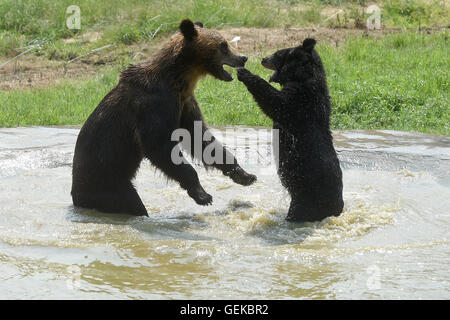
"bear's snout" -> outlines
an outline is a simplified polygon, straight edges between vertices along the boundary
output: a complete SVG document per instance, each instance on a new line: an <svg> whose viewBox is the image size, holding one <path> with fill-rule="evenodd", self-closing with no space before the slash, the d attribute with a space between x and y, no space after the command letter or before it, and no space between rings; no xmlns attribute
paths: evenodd
<svg viewBox="0 0 450 320"><path fill-rule="evenodd" d="M232 55L228 55L223 58L223 64L225 64L234 68L243 67L244 67L246 62L247 62L248 58L247 56L242 56L234 55L230 54Z"/></svg>
<svg viewBox="0 0 450 320"><path fill-rule="evenodd" d="M276 70L277 69L275 65L272 61L271 57L266 57L261 60L261 65L268 69L272 70Z"/></svg>
<svg viewBox="0 0 450 320"><path fill-rule="evenodd" d="M248 57L246 56L236 56L238 57L238 61L235 67L244 67L246 62L248 61Z"/></svg>

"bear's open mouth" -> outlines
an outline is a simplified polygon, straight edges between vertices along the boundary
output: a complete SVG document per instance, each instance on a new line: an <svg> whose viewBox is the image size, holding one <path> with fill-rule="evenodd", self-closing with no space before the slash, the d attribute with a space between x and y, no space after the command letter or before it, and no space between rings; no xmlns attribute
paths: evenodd
<svg viewBox="0 0 450 320"><path fill-rule="evenodd" d="M261 62L262 66L263 66L268 69L276 71L276 66L267 62L267 61L264 60Z"/></svg>
<svg viewBox="0 0 450 320"><path fill-rule="evenodd" d="M274 82L277 76L277 70L276 66L266 61L268 60L264 59L261 62L262 66L270 70L274 70L275 72L270 76L269 81L270 82Z"/></svg>
<svg viewBox="0 0 450 320"><path fill-rule="evenodd" d="M216 74L218 78L224 81L230 81L234 80L230 73L225 70L224 67L225 65L234 68L244 67L247 60L247 57L243 56L237 56L230 54L228 54L228 55L222 58L218 65L217 64L215 68L216 70Z"/></svg>
<svg viewBox="0 0 450 320"><path fill-rule="evenodd" d="M221 66L218 67L219 71L219 78L224 81L226 81L228 82L233 80L233 78L229 72L228 72L224 69L224 65L227 65L233 67L235 67L230 65L225 63L225 64Z"/></svg>
<svg viewBox="0 0 450 320"><path fill-rule="evenodd" d="M233 80L231 74L224 69L224 65L218 64L214 64L209 68L207 69L209 74L218 79L224 81L229 82Z"/></svg>

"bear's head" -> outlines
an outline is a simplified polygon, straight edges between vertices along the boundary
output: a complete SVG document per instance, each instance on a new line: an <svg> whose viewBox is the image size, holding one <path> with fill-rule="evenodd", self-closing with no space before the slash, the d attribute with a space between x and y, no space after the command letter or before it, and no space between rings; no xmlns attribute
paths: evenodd
<svg viewBox="0 0 450 320"><path fill-rule="evenodd" d="M179 28L183 37L183 45L182 54L184 61L188 61L201 71L199 72L207 73L223 81L233 81L232 77L228 72L224 70L223 65L227 65L233 67L244 67L247 57L236 55L232 52L225 38L215 31L210 29L203 28L203 24L199 22L194 23L190 20L186 19L181 22Z"/></svg>
<svg viewBox="0 0 450 320"><path fill-rule="evenodd" d="M267 68L275 71L268 81L277 83L284 85L289 82L299 82L304 83L315 78L321 78L325 76L324 68L320 57L314 48L316 41L311 38L306 38L300 46L280 50L269 56L262 59L261 64Z"/></svg>

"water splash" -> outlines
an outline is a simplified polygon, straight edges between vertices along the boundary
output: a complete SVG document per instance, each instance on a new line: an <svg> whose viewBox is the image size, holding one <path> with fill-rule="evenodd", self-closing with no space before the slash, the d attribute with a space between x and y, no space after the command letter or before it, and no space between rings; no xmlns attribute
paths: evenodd
<svg viewBox="0 0 450 320"><path fill-rule="evenodd" d="M450 261L450 218L448 211L450 204L450 151L448 137L386 131L335 132L335 141L343 169L345 209L341 215L313 223L289 223L285 221L290 199L280 183L273 166L243 162L244 169L258 174L259 181L248 188L237 185L217 172L196 167L203 187L214 196L213 207L198 207L179 186L169 181L145 161L136 179L136 186L150 214L149 218L105 214L73 207L70 198L71 162L77 129L42 128L0 129L0 297L51 298L275 298L450 298L448 268ZM227 135L226 139L240 141L234 151L239 161L252 153L253 138L247 139L245 131L236 130L235 137ZM381 274L380 289L376 292L367 287L367 271L374 265ZM76 286L68 287L69 267L79 271ZM265 143L270 145L270 136Z"/></svg>

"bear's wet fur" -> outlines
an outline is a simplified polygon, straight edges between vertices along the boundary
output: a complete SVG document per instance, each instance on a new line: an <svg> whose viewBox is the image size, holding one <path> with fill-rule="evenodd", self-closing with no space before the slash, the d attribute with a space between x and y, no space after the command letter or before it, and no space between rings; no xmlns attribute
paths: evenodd
<svg viewBox="0 0 450 320"><path fill-rule="evenodd" d="M332 136L330 129L330 116L331 106L325 71L320 57L314 47L317 42L313 39L309 38L304 40L303 44L297 47L280 50L262 60L262 66L275 71L268 81L280 83L283 89L278 90L258 76L243 68L238 69L238 79L244 83L263 112L273 120L273 128L279 130L278 174L283 185L288 191L291 197L291 202L286 219L290 221L318 221L330 216L337 216L342 212L344 205L342 194L343 190L342 173L337 155L333 145Z"/></svg>
<svg viewBox="0 0 450 320"><path fill-rule="evenodd" d="M192 139L194 139L194 121L200 121L203 134L208 129L194 95L194 90L199 79L208 74L224 81L232 81L231 75L222 68L224 64L234 67L244 67L247 58L232 53L226 40L217 32L203 28L202 23L194 23L187 19L181 22L178 32L148 61L142 64L131 66L122 72L117 86L108 93L88 118L79 133L74 152L72 179L72 198L75 206L96 209L105 212L138 215L147 215L147 211L135 189L132 182L142 160L146 158L169 178L177 181L198 204L203 205L211 204L213 198L201 187L196 170L183 158L182 164L174 164L171 156L173 151L182 157L178 142L170 140L172 133L179 128L188 130ZM234 157L213 136L211 140L202 143L203 149L211 143L219 145L215 149L223 153L223 159L232 159L223 164L217 163L209 165L219 170L239 184L250 185L256 180L255 176L247 173L241 168ZM193 140L189 152L194 157Z"/></svg>

